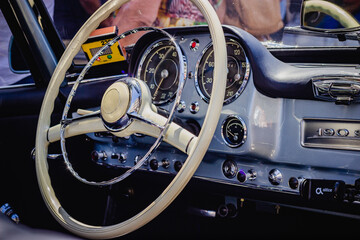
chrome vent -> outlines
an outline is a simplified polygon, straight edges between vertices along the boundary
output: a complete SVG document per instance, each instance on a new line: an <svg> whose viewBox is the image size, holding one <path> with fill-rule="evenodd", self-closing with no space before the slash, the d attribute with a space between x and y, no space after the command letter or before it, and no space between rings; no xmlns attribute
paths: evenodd
<svg viewBox="0 0 360 240"><path fill-rule="evenodd" d="M320 77L312 79L313 90L315 98L323 100L328 101L334 102L338 104L348 104L353 103L360 102L360 77Z"/></svg>

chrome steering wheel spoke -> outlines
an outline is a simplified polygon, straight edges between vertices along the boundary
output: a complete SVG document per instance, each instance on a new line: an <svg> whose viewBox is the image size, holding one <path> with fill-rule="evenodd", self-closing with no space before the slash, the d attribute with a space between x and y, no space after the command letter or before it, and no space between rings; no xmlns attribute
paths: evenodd
<svg viewBox="0 0 360 240"><path fill-rule="evenodd" d="M135 112L131 112L133 113L128 113L128 117L129 115L130 117L138 120L143 122L147 124L155 127L162 131L165 129L165 126L159 124L151 120L150 120Z"/></svg>
<svg viewBox="0 0 360 240"><path fill-rule="evenodd" d="M141 167L144 162L148 160L162 142L167 131L172 123L173 117L176 107L180 101L180 97L185 83L185 66L182 60L183 56L180 48L173 37L168 33L161 29L150 27L141 27L126 32L115 37L100 49L92 58L84 68L78 77L72 88L65 105L60 124L60 141L63 157L68 169L76 179L86 184L99 186L110 185L121 181L132 174L135 170ZM179 81L177 93L171 110L169 116L166 120L154 111L152 104L152 99L150 91L147 85L140 80L134 78L128 77L120 79L110 86L105 92L102 99L100 111L73 118L68 118L69 113L72 100L75 96L78 86L88 71L96 60L105 50L118 41L128 35L142 31L150 31L148 30L159 32L166 36L175 48L179 59ZM132 131L126 131L131 125L138 124L141 133L147 134L156 138L154 143L143 157L132 167L122 175L107 181L97 182L89 181L81 177L73 168L69 160L65 145L66 133L66 128L75 121L80 121L96 117L100 117L106 129L116 136L120 135L125 132L135 133L136 129ZM145 125L150 126L149 131L140 123L145 123ZM194 139L187 136L185 139Z"/></svg>
<svg viewBox="0 0 360 240"><path fill-rule="evenodd" d="M66 118L61 120L60 123L62 125L69 125L69 124L74 122L83 120L95 117L100 117L100 110L96 110L98 111L92 111L89 113L83 115L79 115L75 117L71 118Z"/></svg>

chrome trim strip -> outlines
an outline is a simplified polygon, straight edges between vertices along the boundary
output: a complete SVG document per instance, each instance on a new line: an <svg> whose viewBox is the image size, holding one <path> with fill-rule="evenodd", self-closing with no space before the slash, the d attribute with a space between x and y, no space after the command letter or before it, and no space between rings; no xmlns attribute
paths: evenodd
<svg viewBox="0 0 360 240"><path fill-rule="evenodd" d="M325 119L307 118L303 118L300 123L300 143L302 147L314 148L329 149L360 151L360 137L357 136L357 130L360 130L360 120L334 119ZM337 135L337 131L346 129L350 134L347 136L341 136ZM335 130L332 136L327 136L322 132L329 129Z"/></svg>
<svg viewBox="0 0 360 240"><path fill-rule="evenodd" d="M36 86L35 83L28 83L26 84L19 84L4 86L0 86L0 90L7 89L14 89L26 87L34 87Z"/></svg>
<svg viewBox="0 0 360 240"><path fill-rule="evenodd" d="M165 129L164 128L164 126L162 126L152 121L145 118L136 112L128 112L130 113L126 113L132 118L129 119L133 118L144 122L161 130Z"/></svg>
<svg viewBox="0 0 360 240"><path fill-rule="evenodd" d="M129 75L127 74L118 74L120 75L115 75L111 76L94 78L86 79L82 80L81 83L86 83L107 80L114 80L127 77ZM0 86L0 90L7 89L14 89L28 87L34 87L36 86L35 83L27 83L25 84L19 84L4 86ZM76 77L81 74L77 73L73 73L75 74L69 74L65 77L68 78L72 77ZM71 86L75 84L75 81L72 81L67 83L69 84L67 85Z"/></svg>
<svg viewBox="0 0 360 240"><path fill-rule="evenodd" d="M117 75L102 77L86 79L84 79L80 82L82 83L86 83L107 80L116 80L122 78L128 77L128 74L121 74ZM66 76L66 78L71 77L77 77L81 74L78 73L74 73L76 74L70 74ZM75 81L70 81L72 82L68 82L68 86L69 85L71 86L75 84Z"/></svg>
<svg viewBox="0 0 360 240"><path fill-rule="evenodd" d="M279 192L296 195L300 195L299 191L297 190L293 190L281 189L278 187L272 186L268 186L258 185L251 183L239 183L228 180L216 179L206 177L198 176L194 175L194 179L195 178L212 182L221 184L225 184L233 186L243 187L252 189L265 190L270 191Z"/></svg>

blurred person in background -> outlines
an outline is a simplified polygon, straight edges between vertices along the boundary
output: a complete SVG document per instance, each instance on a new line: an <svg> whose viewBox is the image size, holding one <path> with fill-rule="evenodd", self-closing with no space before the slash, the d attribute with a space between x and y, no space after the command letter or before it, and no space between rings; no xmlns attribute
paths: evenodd
<svg viewBox="0 0 360 240"><path fill-rule="evenodd" d="M132 0L124 5L117 11L102 23L99 27L105 27L115 25L119 27L119 33L138 27L147 26L153 26L162 28L166 27L189 26L206 24L205 20L200 11L192 4L190 0L153 0L149 1L141 0ZM247 31L252 34L260 40L270 39L272 34L281 30L284 25L282 19L284 14L281 8L281 4L286 0L209 0L213 6L219 18L222 23L239 27ZM72 39L75 34L92 13L107 0L55 0L55 24L60 34L63 39ZM122 41L122 45L128 45L135 42L143 33L128 36Z"/></svg>
<svg viewBox="0 0 360 240"><path fill-rule="evenodd" d="M154 0L150 1L132 0L121 7L112 23L118 26L120 33L130 29L142 26L168 27L185 26L189 26L206 24L205 20L200 11L192 4L190 0ZM260 40L270 39L270 35L282 29L284 25L282 20L281 5L280 7L281 0L209 0L213 6L221 22L221 23L239 27L247 31L252 34ZM132 38L125 39L121 44L128 45L134 42L139 36L130 36Z"/></svg>

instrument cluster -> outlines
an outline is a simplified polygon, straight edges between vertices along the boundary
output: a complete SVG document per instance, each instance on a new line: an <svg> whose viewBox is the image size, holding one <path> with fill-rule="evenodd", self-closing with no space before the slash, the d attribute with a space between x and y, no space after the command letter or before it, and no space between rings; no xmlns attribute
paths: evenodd
<svg viewBox="0 0 360 240"><path fill-rule="evenodd" d="M153 104L166 111L170 110L178 91L182 91L180 105L177 107L178 111L178 117L185 121L196 119L200 125L204 118L208 104L210 100L213 90L214 54L214 50L210 35L208 31L198 32L196 35L190 30L179 33L170 33L175 39L170 39L161 34L151 33L142 37L134 47L137 52L132 57L132 67L131 74L137 78L144 81L148 85L152 98ZM238 104L234 104L244 90L249 80L250 72L250 65L244 49L236 35L226 33L227 65L226 89L223 101L225 108L231 109L232 113L227 116L228 120L223 122L221 128L221 133L219 137L226 148L238 148L246 141L246 127L245 122L241 120L241 117L236 115L238 111ZM180 90L178 86L181 78L185 80L184 88ZM177 52L174 42L178 44L181 53ZM184 72L181 73L180 63L184 65Z"/></svg>
<svg viewBox="0 0 360 240"><path fill-rule="evenodd" d="M155 105L165 105L171 103L177 93L180 74L179 69L179 64L183 61L185 68L185 74L189 72L189 78L191 78L192 71L187 71L187 68L195 68L193 76L194 81L192 86L204 102L208 103L210 99L213 88L214 52L211 40L203 44L196 38L190 41L190 46L186 44L182 46L181 42L186 42L182 40L179 45L185 58L180 60L175 48L168 39L163 38L155 41L146 47L139 59L134 75L138 78L146 82L152 95L152 100ZM250 65L244 50L239 42L233 36L227 36L226 40L228 59L227 69L226 88L224 104L229 104L238 98L246 86L250 72ZM187 55L185 50L191 49L191 54ZM195 66L188 66L189 61ZM203 46L201 51L199 47L201 43Z"/></svg>

